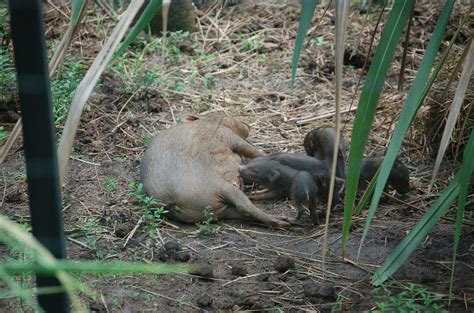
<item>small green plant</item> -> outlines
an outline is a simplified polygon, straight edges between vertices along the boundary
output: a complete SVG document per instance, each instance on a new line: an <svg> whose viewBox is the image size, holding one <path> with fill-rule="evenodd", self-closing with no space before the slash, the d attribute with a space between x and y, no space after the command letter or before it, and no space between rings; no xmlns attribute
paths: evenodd
<svg viewBox="0 0 474 313"><path fill-rule="evenodd" d="M115 190L116 190L118 184L117 180L112 178L108 178L105 183L104 187L107 193L111 193Z"/></svg>
<svg viewBox="0 0 474 313"><path fill-rule="evenodd" d="M24 215L20 214L18 222L18 224L21 228L23 230L26 232L31 232L32 229L31 224L26 218Z"/></svg>
<svg viewBox="0 0 474 313"><path fill-rule="evenodd" d="M139 182L131 182L130 187L132 191L131 194L139 203L139 207L145 214L146 222L161 223L163 214L167 213L164 207L158 205L157 201L151 196L146 195L143 188L143 184Z"/></svg>
<svg viewBox="0 0 474 313"><path fill-rule="evenodd" d="M210 207L205 207L203 211L204 211L205 219L203 222L197 224L198 228L198 233L202 235L209 236L213 236L217 235L220 231L220 226L212 225L212 223L216 221L216 219L213 212L211 211Z"/></svg>
<svg viewBox="0 0 474 313"><path fill-rule="evenodd" d="M13 51L11 43L10 45L1 44L3 38L6 34L7 25L9 24L8 17L8 9L0 7L0 80L1 84L0 91L0 101L6 101L10 99L14 94L14 90L16 89L16 74L13 62Z"/></svg>
<svg viewBox="0 0 474 313"><path fill-rule="evenodd" d="M145 91L151 88L156 88L162 85L163 78L159 75L162 71L159 64L155 64L151 65L147 64L143 61L143 56L148 52L155 51L157 39L147 44L147 42L142 40L135 43L135 52L130 51L123 54L116 59L111 69L113 70L114 76L118 78L121 84L120 89L129 93L134 93L138 91Z"/></svg>
<svg viewBox="0 0 474 313"><path fill-rule="evenodd" d="M215 85L215 76L212 75L208 73L207 72L204 76L205 84L206 88L210 89L214 87Z"/></svg>
<svg viewBox="0 0 474 313"><path fill-rule="evenodd" d="M147 135L144 140L144 147L147 148L151 145L153 138L151 135Z"/></svg>
<svg viewBox="0 0 474 313"><path fill-rule="evenodd" d="M104 256L98 247L97 244L98 239L97 238L97 234L103 231L103 229L101 225L100 224L98 219L94 217L90 218L86 218L83 223L83 230L85 231L86 235L86 245L94 251L96 256L96 259L100 259L99 260L104 258Z"/></svg>
<svg viewBox="0 0 474 313"><path fill-rule="evenodd" d="M240 45L243 50L249 52L260 49L263 45L263 41L262 38L257 35L251 37L241 36L241 41Z"/></svg>
<svg viewBox="0 0 474 313"><path fill-rule="evenodd" d="M309 43L313 46L323 46L325 44L324 37L325 36L321 36L314 38L310 39Z"/></svg>
<svg viewBox="0 0 474 313"><path fill-rule="evenodd" d="M51 88L53 103L53 112L55 125L58 125L64 122L67 116L72 99L73 99L74 93L83 76L84 68L80 61L70 58L66 58L60 73L51 81Z"/></svg>
<svg viewBox="0 0 474 313"><path fill-rule="evenodd" d="M83 227L84 231L88 234L94 234L102 232L103 230L102 225L101 227L98 219L94 217L90 218L89 217L84 220Z"/></svg>
<svg viewBox="0 0 474 313"><path fill-rule="evenodd" d="M8 135L3 126L0 126L0 144L4 144L3 143L8 137Z"/></svg>
<svg viewBox="0 0 474 313"><path fill-rule="evenodd" d="M167 50L166 59L169 62L178 62L182 60L183 56L179 47L180 43L184 40L188 39L190 35L189 32L178 31L176 32L171 32L169 33L169 37L167 38L166 47Z"/></svg>
<svg viewBox="0 0 474 313"><path fill-rule="evenodd" d="M263 53L259 54L259 61L264 62L266 62L269 58L267 54L266 53Z"/></svg>
<svg viewBox="0 0 474 313"><path fill-rule="evenodd" d="M186 304L185 300L185 296L184 294L182 295L178 298L178 307L181 308L185 306Z"/></svg>
<svg viewBox="0 0 474 313"><path fill-rule="evenodd" d="M335 304L331 307L331 313L337 313L342 312L342 308L343 296L342 298L340 294L338 294L337 297Z"/></svg>
<svg viewBox="0 0 474 313"><path fill-rule="evenodd" d="M12 62L12 57L10 53L7 49L0 48L0 69L1 67L0 76L0 80L2 83L2 88L0 88L0 100L5 101L9 99L13 94L13 92L16 86L16 77L14 68Z"/></svg>
<svg viewBox="0 0 474 313"><path fill-rule="evenodd" d="M402 291L398 293L394 293L391 289L395 289L391 286L382 286L375 289L374 294L379 301L376 301L377 309L373 312L436 312L443 313L447 311L440 302L442 301L442 298L432 293L421 287L414 284L407 285Z"/></svg>

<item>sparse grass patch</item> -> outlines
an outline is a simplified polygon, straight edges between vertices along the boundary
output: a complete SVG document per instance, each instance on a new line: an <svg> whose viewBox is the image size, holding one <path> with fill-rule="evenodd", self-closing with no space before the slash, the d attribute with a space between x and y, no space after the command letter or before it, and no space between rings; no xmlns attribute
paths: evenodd
<svg viewBox="0 0 474 313"><path fill-rule="evenodd" d="M170 33L166 40L166 52L164 65L161 61L163 38L157 38L150 35L137 38L128 50L117 58L111 68L113 75L120 80L120 89L125 92L135 94L139 96L147 93L157 94L161 97L166 98L180 94L187 93L189 89L214 89L216 81L216 77L210 73L215 70L213 67L217 54L203 52L193 43L183 41L190 41L190 33L179 31ZM182 53L182 49L194 51L192 58ZM172 69L176 66L186 65L187 70Z"/></svg>
<svg viewBox="0 0 474 313"><path fill-rule="evenodd" d="M146 195L143 188L143 184L139 182L133 182L133 181L129 184L131 191L131 196L137 200L139 204L139 208L145 215L145 220L149 227L148 228L149 235L153 238L157 237L156 236L156 226L160 224L162 220L163 216L167 212L163 206L159 206L156 200L151 196Z"/></svg>
<svg viewBox="0 0 474 313"><path fill-rule="evenodd" d="M214 214L209 207L205 207L204 209L205 219L203 222L197 224L198 228L198 233L202 235L209 236L213 236L217 235L220 231L221 227L211 224L216 221Z"/></svg>
<svg viewBox="0 0 474 313"><path fill-rule="evenodd" d="M3 143L8 137L8 135L3 126L0 126L0 144L4 144Z"/></svg>
<svg viewBox="0 0 474 313"><path fill-rule="evenodd" d="M16 74L14 65L13 60L13 51L11 43L7 45L3 44L3 39L6 34L7 25L9 24L8 17L8 10L5 8L0 8L0 80L1 84L0 93L0 101L8 101L13 95L16 88Z"/></svg>
<svg viewBox="0 0 474 313"><path fill-rule="evenodd" d="M151 135L147 135L144 140L144 147L147 148L149 147L152 142L153 138Z"/></svg>
<svg viewBox="0 0 474 313"><path fill-rule="evenodd" d="M104 187L107 193L111 193L115 190L117 189L118 183L116 179L112 178L107 178L106 183L105 181Z"/></svg>
<svg viewBox="0 0 474 313"><path fill-rule="evenodd" d="M263 45L263 39L258 35L256 35L249 37L245 35L241 35L243 36L240 36L241 43L240 41L240 46L244 51L249 52L260 49Z"/></svg>
<svg viewBox="0 0 474 313"><path fill-rule="evenodd" d="M167 75L162 75L164 71L160 64L160 62L156 62L152 66L144 61L148 55L154 55L158 61L161 56L161 50L163 43L163 38L158 38L151 36L143 36L136 39L132 44L130 49L122 55L117 58L112 68L113 74L121 80L122 90L133 93L141 90L158 89L164 86L172 85L170 88L180 91L184 91L184 88L180 86L172 86L178 82L182 82L181 77L179 80L173 79ZM182 54L179 47L179 43L183 40L189 38L189 33L185 32L171 32L166 40L166 64L182 62Z"/></svg>
<svg viewBox="0 0 474 313"><path fill-rule="evenodd" d="M313 46L323 46L325 44L324 37L325 36L320 36L310 39L309 43Z"/></svg>
<svg viewBox="0 0 474 313"><path fill-rule="evenodd" d="M72 99L73 99L74 93L82 78L84 73L84 67L80 61L72 58L66 58L61 70L51 83L51 88L53 104L54 125L58 125L64 122L67 116Z"/></svg>
<svg viewBox="0 0 474 313"><path fill-rule="evenodd" d="M94 251L97 259L104 259L104 256L102 252L98 249L97 242L98 241L97 234L103 232L103 228L100 224L98 219L94 217L84 219L83 228L86 234L86 245Z"/></svg>
<svg viewBox="0 0 474 313"><path fill-rule="evenodd" d="M27 232L31 232L32 229L31 224L26 218L24 215L20 214L17 222L22 229L23 230Z"/></svg>
<svg viewBox="0 0 474 313"><path fill-rule="evenodd" d="M0 89L0 101L5 101L9 100L14 93L16 86L16 76L14 67L12 62L12 58L11 51L7 48L0 47L0 79L2 86ZM0 36L1 39L1 33Z"/></svg>
<svg viewBox="0 0 474 313"><path fill-rule="evenodd" d="M377 309L373 312L437 312L442 313L448 312L441 303L442 298L430 292L426 289L411 283L410 285L404 287L404 288L401 292L397 293L392 286L382 286L374 289L374 294L376 298Z"/></svg>

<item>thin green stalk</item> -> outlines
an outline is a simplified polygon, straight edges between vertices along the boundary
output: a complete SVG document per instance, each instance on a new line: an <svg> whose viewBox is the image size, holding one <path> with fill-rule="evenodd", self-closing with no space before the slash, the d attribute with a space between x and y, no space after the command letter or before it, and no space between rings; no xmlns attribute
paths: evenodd
<svg viewBox="0 0 474 313"><path fill-rule="evenodd" d="M11 262L1 265L1 267L7 274L15 275L29 273L34 273L44 275L56 275L58 271L62 271L70 273L75 273L88 274L92 273L105 275L106 274L131 274L133 273L148 274L184 273L189 271L189 266L166 264L146 264L123 262L101 262L79 261L67 261L59 260L54 264L28 264L17 262Z"/></svg>

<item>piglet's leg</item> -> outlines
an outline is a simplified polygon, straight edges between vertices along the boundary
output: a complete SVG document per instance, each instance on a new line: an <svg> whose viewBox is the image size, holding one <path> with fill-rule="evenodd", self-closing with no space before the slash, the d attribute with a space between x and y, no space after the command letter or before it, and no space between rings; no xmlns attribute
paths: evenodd
<svg viewBox="0 0 474 313"><path fill-rule="evenodd" d="M253 205L251 201L247 197L245 194L235 187L230 185L226 185L221 192L220 196L229 204L232 206L228 206L227 210L234 210L237 212L229 212L227 215L229 218L230 216L235 217L242 213L242 218L247 219L252 219L259 222L276 227L286 227L290 224L286 222L271 216L265 213Z"/></svg>
<svg viewBox="0 0 474 313"><path fill-rule="evenodd" d="M303 205L300 201L295 201L295 205L297 209L297 213L296 220L300 220L305 209Z"/></svg>
<svg viewBox="0 0 474 313"><path fill-rule="evenodd" d="M317 203L316 199L313 199L309 201L310 219L314 225L318 225L320 224L318 211L317 210Z"/></svg>

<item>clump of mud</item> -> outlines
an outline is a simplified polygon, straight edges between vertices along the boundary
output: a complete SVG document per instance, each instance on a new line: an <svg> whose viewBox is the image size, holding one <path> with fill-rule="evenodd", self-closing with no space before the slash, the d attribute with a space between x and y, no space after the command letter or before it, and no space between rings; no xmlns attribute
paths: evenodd
<svg viewBox="0 0 474 313"><path fill-rule="evenodd" d="M173 240L174 241L169 241L164 244L159 251L158 257L161 261L166 262L174 261L179 262L188 262L190 258L190 254L186 251L182 251L181 245L179 241Z"/></svg>
<svg viewBox="0 0 474 313"><path fill-rule="evenodd" d="M237 276L245 276L249 273L248 272L245 266L241 263L233 262L235 263L231 264L231 271L232 275Z"/></svg>
<svg viewBox="0 0 474 313"><path fill-rule="evenodd" d="M282 255L278 256L274 263L274 269L279 272L282 273L295 268L295 260L292 258L288 256L287 256Z"/></svg>
<svg viewBox="0 0 474 313"><path fill-rule="evenodd" d="M329 283L316 283L312 281L306 281L303 285L303 292L305 297L309 300L321 299L330 300L335 300L336 298L335 290L333 285Z"/></svg>
<svg viewBox="0 0 474 313"><path fill-rule="evenodd" d="M204 279L210 279L214 278L214 274L213 267L209 264L207 262L201 261L197 261L194 265L193 263L190 273L191 274L199 276Z"/></svg>

